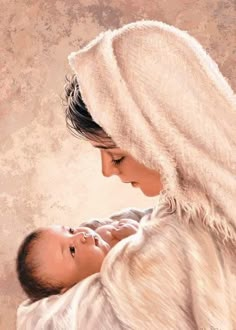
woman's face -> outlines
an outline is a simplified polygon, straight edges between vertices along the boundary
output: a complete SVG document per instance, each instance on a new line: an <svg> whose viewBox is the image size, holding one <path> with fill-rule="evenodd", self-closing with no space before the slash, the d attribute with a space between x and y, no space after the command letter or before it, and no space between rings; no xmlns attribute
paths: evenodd
<svg viewBox="0 0 236 330"><path fill-rule="evenodd" d="M103 261L110 248L110 247L101 237L101 236L91 229L86 227L81 227L74 229L59 225L54 225L44 229L42 236L35 245L34 256L41 267L38 276L46 277L49 281L53 283L56 281L63 285L65 290L81 280L95 273L99 272Z"/></svg>
<svg viewBox="0 0 236 330"><path fill-rule="evenodd" d="M163 187L161 181L160 174L156 171L148 168L141 164L137 161L129 154L118 147L112 148L102 143L92 141L91 144L96 148L100 149L101 157L102 168L102 172L104 176L109 177L113 175L117 175L121 180L123 182L132 184L133 187L139 187L146 196L151 197L155 196L159 194Z"/></svg>

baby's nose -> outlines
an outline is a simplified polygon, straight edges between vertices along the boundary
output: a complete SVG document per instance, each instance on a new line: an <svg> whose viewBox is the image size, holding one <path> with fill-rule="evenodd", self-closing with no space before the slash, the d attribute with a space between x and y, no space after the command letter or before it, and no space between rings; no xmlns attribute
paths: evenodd
<svg viewBox="0 0 236 330"><path fill-rule="evenodd" d="M80 239L82 243L93 244L94 244L95 240L93 235L88 233L80 233Z"/></svg>

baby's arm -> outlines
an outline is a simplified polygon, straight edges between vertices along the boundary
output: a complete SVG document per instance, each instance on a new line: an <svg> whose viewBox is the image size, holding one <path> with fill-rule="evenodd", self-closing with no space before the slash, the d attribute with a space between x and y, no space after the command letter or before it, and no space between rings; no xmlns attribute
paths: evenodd
<svg viewBox="0 0 236 330"><path fill-rule="evenodd" d="M136 233L139 227L139 222L138 215L133 213L130 210L121 212L113 217L105 219L98 220L96 219L92 219L86 222L81 223L80 226L90 228L97 232L101 237L104 240L112 247L117 244L121 240L129 236ZM137 212L141 212L136 210L135 210ZM130 216L131 218L127 217Z"/></svg>
<svg viewBox="0 0 236 330"><path fill-rule="evenodd" d="M140 209L136 208L126 208L114 213L108 217L104 219L92 219L88 221L81 223L80 226L83 226L88 227L94 230L104 225L118 223L116 222L125 219L132 220L138 223L140 222L143 217L147 215L152 213L153 209L153 208Z"/></svg>

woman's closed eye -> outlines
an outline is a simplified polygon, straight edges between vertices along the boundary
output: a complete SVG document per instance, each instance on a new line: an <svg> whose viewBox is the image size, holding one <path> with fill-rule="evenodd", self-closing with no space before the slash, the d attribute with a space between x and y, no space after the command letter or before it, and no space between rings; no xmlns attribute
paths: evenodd
<svg viewBox="0 0 236 330"><path fill-rule="evenodd" d="M122 157L119 159L113 159L112 162L113 163L116 165L120 164L124 159L126 157Z"/></svg>

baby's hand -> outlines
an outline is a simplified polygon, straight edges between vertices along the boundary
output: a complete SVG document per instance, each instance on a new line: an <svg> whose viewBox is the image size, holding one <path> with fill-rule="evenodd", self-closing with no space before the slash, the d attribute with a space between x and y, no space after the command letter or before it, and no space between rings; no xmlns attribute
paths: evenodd
<svg viewBox="0 0 236 330"><path fill-rule="evenodd" d="M116 227L117 228L112 229L112 233L113 237L117 239L117 240L121 240L127 237L136 233L138 229L138 224L136 221L128 219L121 219Z"/></svg>

